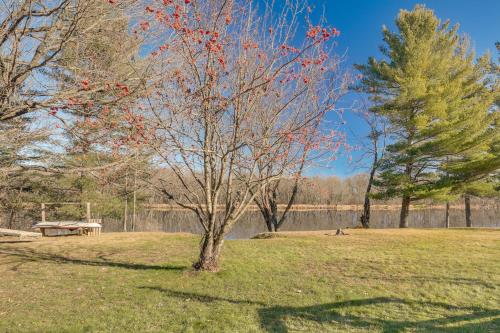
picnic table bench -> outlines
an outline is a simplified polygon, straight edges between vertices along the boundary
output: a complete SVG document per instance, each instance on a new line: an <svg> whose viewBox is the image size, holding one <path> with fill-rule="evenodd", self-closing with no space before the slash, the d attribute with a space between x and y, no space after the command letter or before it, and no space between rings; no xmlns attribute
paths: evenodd
<svg viewBox="0 0 500 333"><path fill-rule="evenodd" d="M46 230L64 230L75 231L77 230L80 234L84 234L90 236L100 236L102 226L99 222L102 220L98 219L95 219L88 222L80 221L67 221L45 222L41 222L36 224L31 228L36 229L40 229L43 237L47 235Z"/></svg>

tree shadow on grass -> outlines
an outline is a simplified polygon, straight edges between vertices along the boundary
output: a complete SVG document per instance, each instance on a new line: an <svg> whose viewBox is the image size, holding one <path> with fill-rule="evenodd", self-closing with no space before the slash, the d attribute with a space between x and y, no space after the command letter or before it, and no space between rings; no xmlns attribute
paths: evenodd
<svg viewBox="0 0 500 333"><path fill-rule="evenodd" d="M448 285L468 285L477 286L479 285L491 289L496 289L496 285L493 283L489 283L480 279L473 278L457 277L447 277L425 276L413 276L401 277L382 275L378 276L374 275L350 275L344 274L344 277L354 279L368 280L381 281L388 281L396 283L411 282L440 283Z"/></svg>
<svg viewBox="0 0 500 333"><path fill-rule="evenodd" d="M237 305L258 305L258 313L262 328L268 332L283 333L290 332L286 321L295 319L301 324L307 321L319 324L324 324L348 331L355 329L364 330L370 332L375 330L387 333L400 333L408 331L417 332L457 333L500 332L500 309L487 309L476 307L460 307L438 302L414 301L392 298L382 297L327 303L318 305L298 307L290 306L269 306L263 302L248 300L237 300L221 297L171 290L154 286L141 286L140 289L147 289L160 292L169 297L174 297L186 300L193 300L204 303L221 302L226 302ZM414 312L416 318L422 311L428 312L430 307L436 313L449 312L461 312L461 314L453 315L436 315L435 319L421 320L405 320L389 319L366 315L356 315L352 313L365 313L374 307L383 307L376 312L381 314L394 307L398 308L398 313L405 309ZM360 311L352 311L352 307L361 307ZM481 319L481 322L474 322ZM446 325L455 325L450 327Z"/></svg>
<svg viewBox="0 0 500 333"><path fill-rule="evenodd" d="M154 265L135 263L110 261L110 260L105 258L105 254L101 253L96 256L100 260L94 260L71 257L53 253L39 252L33 249L23 248L12 248L8 250L0 250L0 255L4 255L15 258L17 259L3 264L17 263L16 268L25 263L42 261L60 264L72 264L105 267L115 267L136 270L169 270L180 271L188 268L188 266L178 265ZM112 253L108 253L107 255L112 255Z"/></svg>
<svg viewBox="0 0 500 333"><path fill-rule="evenodd" d="M366 299L328 303L319 305L300 307L278 306L260 309L259 314L263 327L269 332L284 333L288 332L287 320L294 319L302 321L309 321L321 324L326 324L330 323L346 330L363 329L368 332L375 329L385 333L414 332L459 333L496 332L500 327L500 310L487 309L476 307L458 307L438 302L414 301L392 298L379 297ZM400 312L406 307L408 311L416 312L414 318L419 316L419 309L427 312L429 307L439 312L446 310L451 311L462 312L462 314L437 316L433 319L423 320L402 320L356 315L349 313L349 307L370 307L374 306L381 307L390 307L397 306ZM487 319L479 323L472 321ZM355 313L362 313L364 309L361 309ZM456 324L451 327L447 325Z"/></svg>
<svg viewBox="0 0 500 333"><path fill-rule="evenodd" d="M256 305L265 306L266 304L262 302L255 301L249 300L235 300L227 298L199 294L187 292L177 291L163 288L155 286L140 286L139 289L147 289L160 292L164 294L169 297L174 297L179 298L185 300L195 300L203 303L222 302L226 302L234 304L241 304Z"/></svg>

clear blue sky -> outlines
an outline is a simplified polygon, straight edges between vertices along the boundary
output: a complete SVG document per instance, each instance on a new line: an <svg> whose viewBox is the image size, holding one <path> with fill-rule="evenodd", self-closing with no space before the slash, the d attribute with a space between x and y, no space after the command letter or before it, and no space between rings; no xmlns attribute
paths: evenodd
<svg viewBox="0 0 500 333"><path fill-rule="evenodd" d="M339 38L338 53L347 52L347 67L355 63L365 63L369 56L379 56L378 48L382 43L381 27L385 24L390 30L395 30L394 21L400 9L411 9L417 4L424 4L429 8L434 10L436 15L443 21L449 18L452 24L460 23L460 33L465 33L470 36L474 48L479 55L489 51L496 57L495 42L500 40L500 0L435 0L431 1L361 0L317 0L310 2L315 3L315 12L320 13L324 8L329 24L338 28L342 32ZM348 163L348 159L344 156L332 164L332 168L315 169L309 173L313 174L346 176L361 172ZM347 126L358 135L362 135L366 130L355 117L346 116ZM349 106L355 96L351 95L346 97L343 101L343 106ZM354 143L352 136L350 141Z"/></svg>

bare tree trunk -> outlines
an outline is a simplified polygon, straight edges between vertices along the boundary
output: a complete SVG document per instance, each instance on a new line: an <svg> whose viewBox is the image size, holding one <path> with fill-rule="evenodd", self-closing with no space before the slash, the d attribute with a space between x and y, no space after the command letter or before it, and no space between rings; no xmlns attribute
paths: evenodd
<svg viewBox="0 0 500 333"><path fill-rule="evenodd" d="M197 270L201 270L206 271L215 272L219 270L219 265L220 251L222 247L224 241L223 236L219 236L215 237L212 232L206 232L201 243L200 255L198 261L193 264L193 268Z"/></svg>
<svg viewBox="0 0 500 333"><path fill-rule="evenodd" d="M372 136L373 154L373 160L368 182L365 194L364 201L363 212L361 216L361 223L364 228L369 228L370 220L370 196L372 185L373 185L374 177L379 162L378 149L378 137L372 127L372 132L374 135Z"/></svg>
<svg viewBox="0 0 500 333"><path fill-rule="evenodd" d="M280 217L278 211L278 190L280 182L279 180L271 187L267 187L265 191L261 194L260 198L255 197L254 202L256 203L262 214L269 232L278 232L279 230L286 220L287 216L293 205L298 192L299 184L303 169L305 166L305 158L303 157L298 174L295 179L291 194L286 206Z"/></svg>
<svg viewBox="0 0 500 333"><path fill-rule="evenodd" d="M278 221L277 200L277 187L273 195L274 204L273 206L273 210L275 217L274 232L278 232L281 227L284 223L287 217L289 212L293 205L295 201L296 196L298 192L299 182L300 178L298 176L295 180L294 186L288 203L287 206L283 212L281 217ZM302 163L300 171L300 176L302 173L302 168L305 166Z"/></svg>
<svg viewBox="0 0 500 333"><path fill-rule="evenodd" d="M407 217L408 219L410 205L411 199L409 196L405 195L402 200L400 216L400 222L399 227L402 228L408 228L408 222Z"/></svg>
<svg viewBox="0 0 500 333"><path fill-rule="evenodd" d="M445 228L449 228L450 227L449 214L450 205L448 201L446 202L445 217Z"/></svg>
<svg viewBox="0 0 500 333"><path fill-rule="evenodd" d="M13 221L14 223L15 214L16 214L14 209L11 209L10 212L8 222L8 229L13 229Z"/></svg>
<svg viewBox="0 0 500 333"><path fill-rule="evenodd" d="M368 191L365 195L364 201L363 212L361 216L361 223L363 227L364 228L368 229L370 226L370 210L371 212L370 203L369 193Z"/></svg>
<svg viewBox="0 0 500 333"><path fill-rule="evenodd" d="M278 221L278 216L277 195L277 188L275 188L272 194L271 201L270 199L271 217L270 215L272 225L274 230L272 231L277 232L279 228L284 221L285 218L288 211L288 208L284 211L280 221ZM292 204L293 202L294 198L290 198ZM294 195L291 196L294 197Z"/></svg>
<svg viewBox="0 0 500 333"><path fill-rule="evenodd" d="M133 211L132 220L132 224L131 228L133 232L135 231L136 219L136 204L137 198L136 194L137 178L137 169L134 174L134 182L133 201Z"/></svg>
<svg viewBox="0 0 500 333"><path fill-rule="evenodd" d="M274 189L272 194L267 196L267 197L262 199L268 204L264 205L260 204L258 205L266 224L267 228L269 232L278 232L280 228L286 219L288 213L294 201L296 195L297 189L296 185L293 190L292 195L287 206L280 217L278 216L277 191L278 190Z"/></svg>
<svg viewBox="0 0 500 333"><path fill-rule="evenodd" d="M374 161L371 171L370 170L370 175L367 187L365 194L363 210L363 212L361 216L361 223L364 229L365 228L369 228L370 220L370 195L376 169L376 164L378 163L377 158L375 156Z"/></svg>
<svg viewBox="0 0 500 333"><path fill-rule="evenodd" d="M466 194L464 198L465 204L465 211L466 223L466 227L472 227L472 221L471 210L470 199L470 195Z"/></svg>
<svg viewBox="0 0 500 333"><path fill-rule="evenodd" d="M125 203L124 212L123 227L123 231L126 232L127 230L128 209L128 170L126 175L125 182Z"/></svg>
<svg viewBox="0 0 500 333"><path fill-rule="evenodd" d="M133 195L133 207L132 224L131 228L133 232L135 231L136 221L136 212L137 192L137 172L138 164L137 166L138 154L138 150L136 147L135 156L135 164L134 177L133 188L134 186Z"/></svg>
<svg viewBox="0 0 500 333"><path fill-rule="evenodd" d="M272 189L266 188L266 191L262 195L260 200L256 199L254 201L257 205L262 215L267 227L268 232L276 232L279 226L277 204L277 188Z"/></svg>
<svg viewBox="0 0 500 333"><path fill-rule="evenodd" d="M269 233L274 231L274 226L272 214L268 209L264 207L260 207L260 210L266 224Z"/></svg>

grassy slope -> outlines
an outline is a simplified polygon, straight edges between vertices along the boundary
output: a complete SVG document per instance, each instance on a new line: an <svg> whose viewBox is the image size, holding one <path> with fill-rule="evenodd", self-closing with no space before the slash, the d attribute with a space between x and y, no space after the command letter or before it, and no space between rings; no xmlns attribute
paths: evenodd
<svg viewBox="0 0 500 333"><path fill-rule="evenodd" d="M305 332L500 332L500 231L474 230L411 230L349 230L350 235L340 237L320 235L256 240L227 241L224 251L223 268L219 273L195 273L188 267L196 256L198 241L196 237L155 233L123 234L106 234L98 238L52 238L30 243L0 243L0 332L150 332Z"/></svg>

